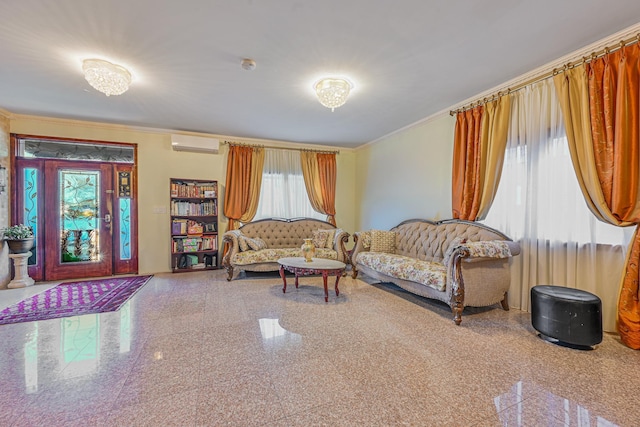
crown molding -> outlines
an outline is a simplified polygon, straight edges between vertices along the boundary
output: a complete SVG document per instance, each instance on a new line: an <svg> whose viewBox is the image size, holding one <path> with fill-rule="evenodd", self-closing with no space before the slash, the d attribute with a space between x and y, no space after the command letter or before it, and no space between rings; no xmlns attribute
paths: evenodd
<svg viewBox="0 0 640 427"><path fill-rule="evenodd" d="M332 146L310 144L287 141L253 138L249 138L226 135L184 131L180 130L127 125L99 122L60 118L20 114L14 114L7 111L9 120L37 120L37 121L63 125L67 127L76 127L91 128L105 130L117 130L125 132L135 132L169 136L172 134L178 134L214 138L221 140L262 145L268 145L276 147L321 150L325 150L329 151L338 150L342 152L353 152L354 148L347 148ZM7 110L0 110L0 112Z"/></svg>

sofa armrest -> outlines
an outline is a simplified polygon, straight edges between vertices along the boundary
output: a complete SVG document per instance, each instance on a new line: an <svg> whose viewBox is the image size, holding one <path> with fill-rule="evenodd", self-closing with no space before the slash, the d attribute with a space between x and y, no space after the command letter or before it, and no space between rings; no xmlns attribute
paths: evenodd
<svg viewBox="0 0 640 427"><path fill-rule="evenodd" d="M239 241L238 237L240 234L240 230L231 230L223 233L222 245L223 251L228 245L228 249L222 260L222 266L227 269L228 275L228 280L231 280L233 273L233 266L231 263L232 258L236 253L240 252Z"/></svg>
<svg viewBox="0 0 640 427"><path fill-rule="evenodd" d="M454 313L454 321L458 326L461 321L461 316L464 305L465 288L464 279L462 273L462 262L481 262L489 260L504 259L520 254L520 245L516 242L500 240L486 241L462 243L453 248L449 262L448 278L451 284L451 306ZM506 296L503 305L504 309L506 302Z"/></svg>
<svg viewBox="0 0 640 427"><path fill-rule="evenodd" d="M349 263L349 255L345 245L351 235L345 231L341 229L337 229L334 238L333 244L333 248L337 253L337 260L345 263Z"/></svg>
<svg viewBox="0 0 640 427"><path fill-rule="evenodd" d="M356 268L356 263L355 261L358 254L362 252L368 252L370 248L365 248L364 244L364 240L362 236L363 231L353 233L354 246L350 255L350 261L352 268L352 277L355 279L357 276L358 272Z"/></svg>

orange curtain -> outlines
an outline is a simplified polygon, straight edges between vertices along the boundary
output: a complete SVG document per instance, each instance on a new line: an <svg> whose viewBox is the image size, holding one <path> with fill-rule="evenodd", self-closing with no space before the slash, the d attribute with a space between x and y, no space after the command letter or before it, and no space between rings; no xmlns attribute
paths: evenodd
<svg viewBox="0 0 640 427"><path fill-rule="evenodd" d="M337 174L336 159L335 153L318 153L317 157L319 178L323 204L324 213L328 215L327 221L336 226L335 216L336 212L335 207L336 181Z"/></svg>
<svg viewBox="0 0 640 427"><path fill-rule="evenodd" d="M301 158L301 165L306 188L309 199L312 206L316 211L327 215L327 221L335 226L335 203L336 181L337 176L336 157L335 153L319 153L302 151L300 154Z"/></svg>
<svg viewBox="0 0 640 427"><path fill-rule="evenodd" d="M224 215L229 219L228 230L233 230L238 228L241 220L246 222L251 220L255 214L255 210L260 191L262 170L264 158L264 153L262 148L243 146L230 146L228 156L225 193L224 208ZM262 149L262 153L258 152Z"/></svg>
<svg viewBox="0 0 640 427"><path fill-rule="evenodd" d="M478 210L478 206L473 206L474 199L479 201L481 195L478 180L480 153L481 125L484 106L477 107L457 114L455 131L453 161L452 196L452 209L454 218L469 220L474 220Z"/></svg>
<svg viewBox="0 0 640 427"><path fill-rule="evenodd" d="M473 221L485 218L494 199L500 179L506 146L510 113L510 97L506 96L458 114L456 121L453 163L452 198L453 217Z"/></svg>
<svg viewBox="0 0 640 427"><path fill-rule="evenodd" d="M612 214L619 222L640 223L640 197L639 188L640 150L639 127L640 115L640 46L635 44L595 60L586 66L589 80L589 93L594 157L596 170L605 201ZM622 341L628 346L634 349L640 349L640 318L638 261L640 261L640 238L637 229L629 251L618 304L618 328Z"/></svg>
<svg viewBox="0 0 640 427"><path fill-rule="evenodd" d="M574 167L588 206L599 219L621 227L640 223L640 138L640 47L635 44L558 75L554 79L561 103ZM627 262L621 283L618 307L618 328L622 341L631 348L640 349L640 316L638 263L640 259L640 236L637 229L627 256Z"/></svg>

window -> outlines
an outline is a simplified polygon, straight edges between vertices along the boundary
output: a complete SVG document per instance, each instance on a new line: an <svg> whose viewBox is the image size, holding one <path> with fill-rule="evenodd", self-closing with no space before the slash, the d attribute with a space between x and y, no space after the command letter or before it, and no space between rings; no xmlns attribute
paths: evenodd
<svg viewBox="0 0 640 427"><path fill-rule="evenodd" d="M575 175L567 141L562 128L558 135L537 147L525 144L519 145L510 143L505 153L505 158L499 190L485 222L502 230L515 240L535 235L538 240L555 242L596 243L614 245L625 243L631 230L604 223L596 219L587 206Z"/></svg>
<svg viewBox="0 0 640 427"><path fill-rule="evenodd" d="M484 222L504 232L515 240L529 239L562 243L571 242L579 244L596 243L614 245L627 243L633 230L610 225L597 220L587 206L578 183L572 163L560 108L552 82L546 81L513 95L511 120L502 174L495 199Z"/></svg>
<svg viewBox="0 0 640 427"><path fill-rule="evenodd" d="M307 217L325 220L327 215L316 212L311 205L307 193L302 171L299 151L289 150L265 149L265 156L260 198L255 219L268 218L272 217L287 218Z"/></svg>

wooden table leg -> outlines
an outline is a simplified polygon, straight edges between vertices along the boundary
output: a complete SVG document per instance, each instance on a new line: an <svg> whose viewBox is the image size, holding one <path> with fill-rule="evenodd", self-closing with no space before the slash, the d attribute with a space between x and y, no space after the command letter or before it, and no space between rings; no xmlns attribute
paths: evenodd
<svg viewBox="0 0 640 427"><path fill-rule="evenodd" d="M298 278L299 276L298 271L296 268L295 279L295 286L297 290L298 288Z"/></svg>
<svg viewBox="0 0 640 427"><path fill-rule="evenodd" d="M328 302L328 292L327 283L328 273L325 269L322 273L323 279L324 288L325 298L325 302Z"/></svg>
<svg viewBox="0 0 640 427"><path fill-rule="evenodd" d="M283 281L283 293L286 293L286 285L287 287L286 279L284 271L284 266L281 266L280 269L280 275Z"/></svg>
<svg viewBox="0 0 640 427"><path fill-rule="evenodd" d="M336 275L335 287L335 291L336 297L339 296L339 289L338 287L339 281L341 277L343 272L338 272Z"/></svg>

